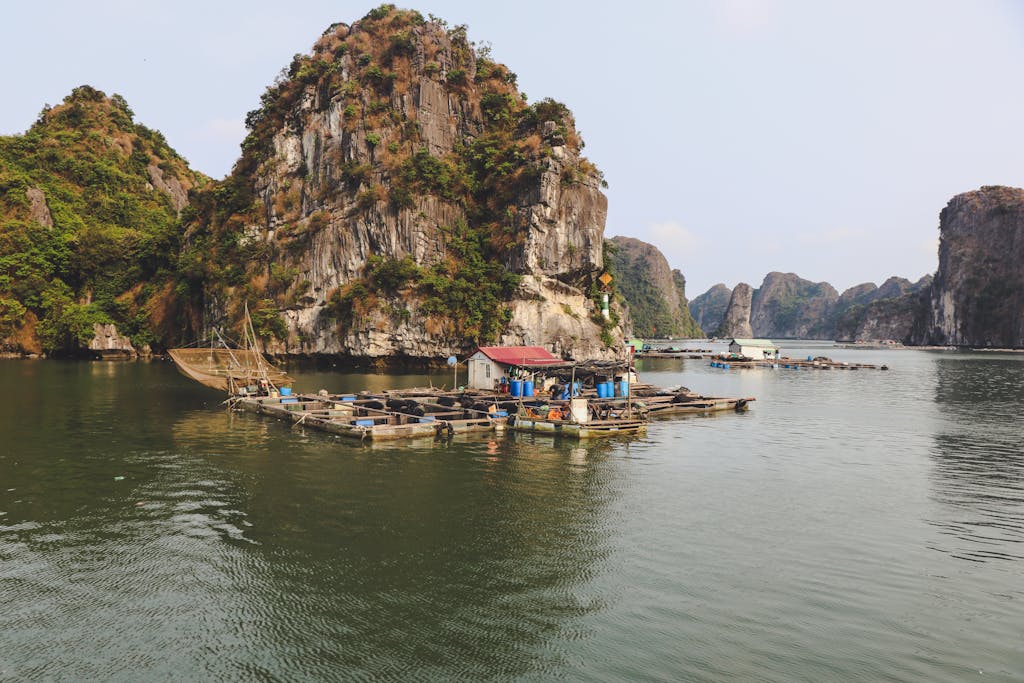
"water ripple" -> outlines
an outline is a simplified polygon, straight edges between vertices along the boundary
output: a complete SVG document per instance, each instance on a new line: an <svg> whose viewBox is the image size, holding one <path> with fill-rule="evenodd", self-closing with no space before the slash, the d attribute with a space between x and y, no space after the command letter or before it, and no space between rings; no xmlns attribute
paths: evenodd
<svg viewBox="0 0 1024 683"><path fill-rule="evenodd" d="M213 399L161 365L0 364L0 380L28 388L19 401L42 406L39 414L0 407L0 427L15 447L0 455L0 577L6 603L0 615L0 680L568 680L962 681L984 670L987 681L1024 678L1019 646L1024 530L1024 446L1013 407L1022 397L1021 359L907 352L888 355L892 373L711 372L704 364L672 362L641 370L658 384L681 384L726 395L757 395L750 413L654 422L646 436L585 445L532 435L362 446L285 424L220 410ZM331 387L330 376L300 374L300 380ZM25 381L24 372L43 373L52 381Z"/></svg>

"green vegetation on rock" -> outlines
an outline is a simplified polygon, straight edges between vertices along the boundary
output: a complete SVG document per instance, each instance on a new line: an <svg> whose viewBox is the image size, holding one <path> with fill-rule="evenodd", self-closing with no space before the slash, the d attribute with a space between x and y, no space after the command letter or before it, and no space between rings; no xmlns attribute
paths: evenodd
<svg viewBox="0 0 1024 683"><path fill-rule="evenodd" d="M375 255L357 277L326 293L328 314L337 321L343 334L378 312L407 319L410 306L444 323L445 335L470 343L495 340L509 320L508 304L520 280L509 265L525 244L528 227L522 205L554 158L553 147L568 148L572 162L561 174L563 183L604 182L595 166L577 154L583 145L567 106L549 99L529 105L516 86L516 74L490 58L490 48L469 42L466 26L450 26L433 16L428 22L420 13L383 4L352 25L332 24L307 55L297 55L260 98L260 105L245 117L249 132L231 177L196 194L183 247L180 290L197 310L212 295L220 300L271 299L279 309L288 308L297 292L272 275L272 264L300 264L309 246L308 214L312 209L328 212L350 230L360 223L394 226L416 211L424 222L423 201L429 197L451 208L439 211L433 227L442 254L416 258L388 250ZM298 170L285 170L275 136L292 124L310 97L316 111L337 111L345 134L324 136L324 154L340 172L340 184L327 179L332 167L307 157ZM431 92L432 87L443 93L450 116L461 131L446 149L424 139L416 104L406 104L404 92ZM586 289L595 273L580 273L576 286Z"/></svg>
<svg viewBox="0 0 1024 683"><path fill-rule="evenodd" d="M415 297L424 314L453 320L456 327L454 333L479 343L495 339L508 318L509 313L505 303L513 294L521 277L508 272L498 262L484 258L483 235L460 221L448 230L447 243L451 258L428 267L421 267L410 257L391 259L374 256L368 262L365 276L332 293L329 306L332 316L345 326L355 324L381 301L398 294Z"/></svg>
<svg viewBox="0 0 1024 683"><path fill-rule="evenodd" d="M0 138L0 340L7 351L73 353L91 340L97 323L112 323L135 344L164 347L202 336L212 324L238 327L247 302L258 334L284 353L297 338L337 349L361 334L410 319L419 335L455 347L497 339L508 327L523 275L588 292L600 270L596 252L606 211L600 171L579 154L583 145L568 107L549 99L530 104L518 89L516 75L467 38L467 28L385 4L351 25L334 24L317 40L310 55L295 55L244 119L249 132L230 176L215 183L191 171L160 134L136 123L125 101L82 85L59 106L46 109L26 135ZM539 218L540 192L561 211L583 218L575 220Z"/></svg>
<svg viewBox="0 0 1024 683"><path fill-rule="evenodd" d="M664 255L652 245L631 238L615 237L611 242L615 248L605 250L609 262L617 274L616 280L617 288L628 307L632 321L634 335L647 338L668 337L694 338L703 336L701 329L692 318L685 295L685 278L679 270L670 270Z"/></svg>
<svg viewBox="0 0 1024 683"><path fill-rule="evenodd" d="M178 211L189 189L203 182L171 148L160 133L133 122L133 113L120 95L108 96L88 86L79 86L56 107L47 106L25 135L0 137L0 342L8 349L24 352L75 353L93 337L93 324L113 322L139 346L155 338L155 319L161 316L166 303L157 296L162 284L173 279L180 232Z"/></svg>

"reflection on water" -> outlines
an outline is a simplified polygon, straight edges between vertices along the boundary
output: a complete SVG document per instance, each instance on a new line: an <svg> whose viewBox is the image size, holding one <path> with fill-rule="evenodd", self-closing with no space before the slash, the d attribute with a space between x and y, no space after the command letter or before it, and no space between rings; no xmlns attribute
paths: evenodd
<svg viewBox="0 0 1024 683"><path fill-rule="evenodd" d="M468 678L509 677L558 670L571 656L548 643L578 639L581 619L607 602L589 583L604 570L612 528L603 511L616 492L608 444L593 447L480 436L371 446L221 408L215 395L183 387L158 364L0 365L5 381L29 370L40 408L18 421L2 410L0 426L15 437L17 455L0 455L0 477L9 491L0 501L0 575L8 608L0 616L0 678L134 679L189 678L279 678L448 677L455 671ZM417 387L431 378L411 375L397 380ZM300 378L314 387L324 378Z"/></svg>
<svg viewBox="0 0 1024 683"><path fill-rule="evenodd" d="M643 363L644 378L662 385L683 384L710 394L758 396L750 413L653 422L646 435L583 444L537 434L477 435L366 445L284 422L223 409L220 395L190 383L166 364L0 363L0 385L20 389L0 394L0 544L0 680L479 680L842 680L963 681L984 670L985 680L1024 679L1020 639L1022 500L1021 436L1014 408L1022 397L1024 358L892 351L889 373L721 371L691 360ZM451 377L292 371L302 391L441 385ZM880 355L857 351L842 360L873 363Z"/></svg>
<svg viewBox="0 0 1024 683"><path fill-rule="evenodd" d="M1021 427L1020 409L1024 402L1024 363L1015 358L1003 359L997 357L967 361L946 357L937 361L935 400L945 418L936 434L933 452L935 497L949 512L948 517L934 522L949 538L949 546L941 549L964 559L983 561L998 559L1024 559L1024 431Z"/></svg>

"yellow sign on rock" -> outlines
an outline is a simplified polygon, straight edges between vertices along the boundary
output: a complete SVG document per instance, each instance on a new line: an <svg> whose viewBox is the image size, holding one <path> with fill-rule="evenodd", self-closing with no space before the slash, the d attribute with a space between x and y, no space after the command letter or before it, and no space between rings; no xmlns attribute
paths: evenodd
<svg viewBox="0 0 1024 683"><path fill-rule="evenodd" d="M604 273L598 278L601 283L606 286L611 282L613 278L607 273Z"/></svg>

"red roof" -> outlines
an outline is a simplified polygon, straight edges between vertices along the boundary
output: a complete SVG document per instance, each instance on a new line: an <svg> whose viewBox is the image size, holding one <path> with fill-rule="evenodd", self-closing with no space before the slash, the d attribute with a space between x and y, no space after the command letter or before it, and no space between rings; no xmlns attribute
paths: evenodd
<svg viewBox="0 0 1024 683"><path fill-rule="evenodd" d="M545 365L562 361L540 346L505 346L503 347L479 347L479 351L495 362L508 365L527 366Z"/></svg>

